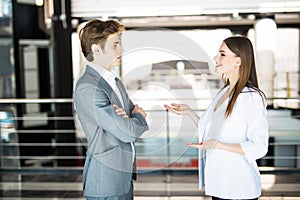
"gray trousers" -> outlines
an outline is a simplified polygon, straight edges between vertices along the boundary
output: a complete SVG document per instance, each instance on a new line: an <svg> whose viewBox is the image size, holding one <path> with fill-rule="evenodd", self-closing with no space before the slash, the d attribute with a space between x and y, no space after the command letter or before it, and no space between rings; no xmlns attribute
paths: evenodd
<svg viewBox="0 0 300 200"><path fill-rule="evenodd" d="M86 196L86 198L85 196L86 200L133 200L133 184L131 181L131 186L129 192L126 194L119 196L102 197L90 197Z"/></svg>

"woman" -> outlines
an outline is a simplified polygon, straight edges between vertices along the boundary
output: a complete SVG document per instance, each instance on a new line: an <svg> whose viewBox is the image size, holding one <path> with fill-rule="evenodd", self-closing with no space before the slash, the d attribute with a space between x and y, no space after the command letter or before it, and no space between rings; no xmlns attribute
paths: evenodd
<svg viewBox="0 0 300 200"><path fill-rule="evenodd" d="M253 49L251 42L245 37L237 36L225 39L221 45L218 53L214 58L216 65L216 72L220 73L224 79L225 85L216 96L204 114L199 118L196 113L192 111L190 107L184 104L178 104L164 105L168 110L177 114L189 116L198 127L200 142L196 144L189 144L190 147L200 148L199 154L205 149L205 162L204 179L206 195L212 196L212 200L225 199L257 199L261 194L261 190L260 175L256 161L267 153L268 145L268 124L266 114L266 108L265 97L262 91L258 87Z"/></svg>

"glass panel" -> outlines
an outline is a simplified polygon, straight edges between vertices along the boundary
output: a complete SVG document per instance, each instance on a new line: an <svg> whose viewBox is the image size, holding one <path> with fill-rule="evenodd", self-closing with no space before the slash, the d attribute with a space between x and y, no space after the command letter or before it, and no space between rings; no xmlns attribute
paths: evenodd
<svg viewBox="0 0 300 200"><path fill-rule="evenodd" d="M0 3L0 58L1 62L0 73L0 98L10 98L15 97L15 91L14 80L15 76L14 73L13 50L12 26L12 4L10 0L1 0Z"/></svg>
<svg viewBox="0 0 300 200"><path fill-rule="evenodd" d="M0 98L16 98L15 89L15 76L14 57L12 25L12 4L11 0L0 0L0 63ZM0 109L0 167L19 167L19 156L18 137L16 131L16 123L14 119L15 115L15 111L14 107L9 104L1 104Z"/></svg>
<svg viewBox="0 0 300 200"><path fill-rule="evenodd" d="M193 168L198 164L197 159L197 149L187 148L186 142L197 142L196 129L192 121L180 116L170 114L163 108L163 104L169 104L174 102L187 104L199 112L210 104L211 99L222 86L222 82L219 76L214 73L214 63L213 59L223 39L231 35L231 31L227 29L209 30L211 31L197 29L176 31L167 29L158 29L139 29L126 31L122 35L122 43L124 50L121 69L122 79L132 100L148 112L147 119L150 129L136 143L137 162L139 167L161 168L167 166Z"/></svg>

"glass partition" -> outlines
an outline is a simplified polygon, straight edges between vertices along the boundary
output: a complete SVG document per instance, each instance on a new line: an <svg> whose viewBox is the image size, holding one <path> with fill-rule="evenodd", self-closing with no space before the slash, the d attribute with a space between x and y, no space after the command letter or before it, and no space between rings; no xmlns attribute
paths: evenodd
<svg viewBox="0 0 300 200"><path fill-rule="evenodd" d="M12 4L11 0L1 0L0 3L0 62L0 99L11 98L16 98L15 89L15 77L14 54L13 41L12 18ZM19 160L15 159L15 160L6 159L7 156L19 156L19 147L11 144L18 144L18 136L16 132L16 123L14 119L16 115L15 109L12 104L2 104L0 107L0 167L19 167Z"/></svg>

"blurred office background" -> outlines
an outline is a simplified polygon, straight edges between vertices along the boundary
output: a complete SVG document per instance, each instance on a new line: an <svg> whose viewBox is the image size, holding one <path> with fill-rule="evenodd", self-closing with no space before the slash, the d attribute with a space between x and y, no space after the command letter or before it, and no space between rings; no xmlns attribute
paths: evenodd
<svg viewBox="0 0 300 200"><path fill-rule="evenodd" d="M123 56L121 65L114 68L124 82L133 101L141 106L147 111L150 128L136 143L138 171L141 177L135 183L136 199L209 199L197 186L197 150L186 147L186 142L197 141L196 128L189 119L169 113L162 106L166 103L176 102L188 104L200 114L205 110L216 93L223 86L219 76L215 73L213 60L223 39L232 35L243 35L249 37L254 45L260 86L268 97L268 119L270 126L270 137L268 154L258 162L262 176L263 192L261 199L300 199L300 175L300 97L299 61L300 53L300 1L288 0L243 0L213 0L209 1L197 0L117 0L113 1L103 0L0 0L0 181L0 199L82 199L81 184L81 175L87 143L84 134L74 119L72 105L73 86L83 72L85 60L81 54L77 31L91 18L114 19L118 20L126 26L126 32L122 34L122 44L125 51Z"/></svg>

